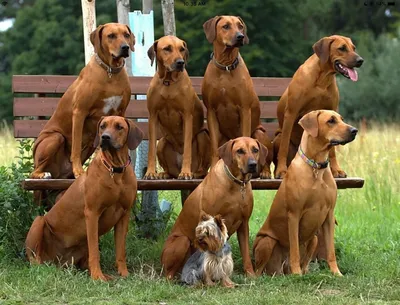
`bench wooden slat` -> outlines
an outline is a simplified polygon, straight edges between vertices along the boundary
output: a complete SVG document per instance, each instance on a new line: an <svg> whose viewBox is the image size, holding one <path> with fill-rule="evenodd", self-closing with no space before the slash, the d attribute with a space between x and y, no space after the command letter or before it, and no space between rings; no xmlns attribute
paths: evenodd
<svg viewBox="0 0 400 305"><path fill-rule="evenodd" d="M51 116L54 112L57 106L59 98L42 97L23 97L19 98L14 98L13 109L13 116ZM147 101L145 100L134 100L132 99L129 104L127 109L126 116L132 118L148 118ZM276 118L277 115L276 110L278 101L263 101L260 103L261 107L261 118ZM204 114L206 117L206 109L204 106Z"/></svg>
<svg viewBox="0 0 400 305"><path fill-rule="evenodd" d="M12 89L14 93L64 93L67 89L78 76L60 75L14 75L12 81ZM258 96L281 96L287 87L291 79L292 78L280 78L258 77L252 78L255 90ZM152 77L138 77L132 76L130 79L132 94L146 94L149 85ZM201 94L201 87L202 77L191 77L192 84L197 94Z"/></svg>
<svg viewBox="0 0 400 305"><path fill-rule="evenodd" d="M40 132L43 128L47 121L48 120L14 120L14 138L36 138ZM267 131L268 135L272 138L276 130L279 126L277 122L270 122L266 123L261 123ZM143 131L144 135L144 139L147 140L148 138L148 122L137 122L136 125ZM161 132L157 134L158 140L161 136Z"/></svg>
<svg viewBox="0 0 400 305"><path fill-rule="evenodd" d="M202 181L202 179L184 180L171 179L165 180L148 180L138 179L138 190L194 190ZM73 183L74 179L25 179L22 183L22 187L27 190L63 190L68 188ZM277 190L279 187L282 181L281 179L273 179L267 180L253 179L251 182L253 190ZM357 188L362 188L364 184L364 179L357 177L351 177L347 178L335 178L338 189Z"/></svg>

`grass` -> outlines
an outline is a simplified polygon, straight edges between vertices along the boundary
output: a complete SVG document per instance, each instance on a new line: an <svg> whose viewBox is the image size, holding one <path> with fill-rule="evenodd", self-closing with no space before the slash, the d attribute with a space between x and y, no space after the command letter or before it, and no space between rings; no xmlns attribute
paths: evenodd
<svg viewBox="0 0 400 305"><path fill-rule="evenodd" d="M230 290L219 287L194 289L167 282L162 276L159 259L164 240L179 210L180 200L176 193L160 193L160 197L174 198L174 214L164 235L155 242L136 238L134 227L131 223L127 244L128 268L132 274L126 279L117 278L110 282L104 283L92 281L85 272L81 272L71 268L59 269L51 265L31 266L21 258L0 258L0 304L359 304L363 303L376 304L400 304L400 175L400 126L375 126L346 146L340 147L338 155L342 166L350 176L357 176L365 178L365 185L363 189L340 190L335 213L339 224L336 229L335 237L339 267L345 276L341 278L333 277L325 264L313 264L310 273L304 276L263 277L256 279L250 279L243 276L236 236L231 239L234 253L235 265L234 281L239 284L237 288ZM255 191L255 205L251 220L251 242L264 221L275 193L274 191ZM104 271L115 275L113 239L112 234L108 234L101 239L101 260ZM17 146L9 132L1 132L0 143L8 149L0 155L0 165L8 164L18 152Z"/></svg>

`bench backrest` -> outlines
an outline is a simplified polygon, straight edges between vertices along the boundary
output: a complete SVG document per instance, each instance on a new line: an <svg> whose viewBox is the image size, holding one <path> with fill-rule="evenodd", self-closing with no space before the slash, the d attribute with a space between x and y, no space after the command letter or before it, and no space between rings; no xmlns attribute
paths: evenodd
<svg viewBox="0 0 400 305"><path fill-rule="evenodd" d="M57 103L62 95L78 76L47 75L13 75L12 86L14 97L13 107L14 121L14 136L17 138L36 138L48 120L56 109ZM276 116L277 102L289 84L291 78L278 78L257 77L252 78L255 90L260 99L261 105L261 116L262 122L268 133L272 138L278 126ZM132 99L126 111L126 117L133 119L148 119L148 114L146 100L140 100L136 99L137 95L145 95L152 77L130 77L130 81L132 93ZM201 89L202 77L191 77L192 84L201 100ZM145 135L145 139L148 139L148 122L137 122L138 126L142 129Z"/></svg>

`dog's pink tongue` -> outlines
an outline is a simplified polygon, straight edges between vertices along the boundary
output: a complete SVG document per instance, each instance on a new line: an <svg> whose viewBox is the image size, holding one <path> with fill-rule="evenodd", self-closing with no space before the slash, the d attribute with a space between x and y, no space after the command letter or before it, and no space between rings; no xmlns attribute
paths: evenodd
<svg viewBox="0 0 400 305"><path fill-rule="evenodd" d="M351 80L355 82L356 81L358 80L358 75L356 70L354 69L348 68L346 67L348 74Z"/></svg>

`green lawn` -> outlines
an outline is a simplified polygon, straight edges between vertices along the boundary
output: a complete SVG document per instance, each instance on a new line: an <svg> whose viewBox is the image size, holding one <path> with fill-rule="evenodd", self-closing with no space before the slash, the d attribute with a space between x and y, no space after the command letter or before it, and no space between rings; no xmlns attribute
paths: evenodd
<svg viewBox="0 0 400 305"><path fill-rule="evenodd" d="M159 259L165 235L154 241L136 239L133 223L128 237L128 265L131 275L126 279L117 278L107 283L91 281L86 272L80 272L74 269L59 269L53 266L31 266L20 258L6 257L0 258L0 304L264 304L400 304L400 128L392 127L376 127L357 138L355 142L340 148L338 155L342 166L350 176L364 177L366 181L363 189L340 190L335 214L339 224L336 229L335 239L339 267L344 275L342 278L332 276L325 264L313 264L309 275L301 276L262 277L257 279L245 278L242 274L241 262L236 237L232 238L235 266L234 281L239 285L234 289L225 289L220 287L206 288L190 288L166 281L162 276ZM251 219L251 242L264 221L275 192L271 191L255 191L255 206ZM113 266L114 254L112 233L101 239L101 258L104 271L116 276ZM177 194L161 193L164 197L174 198L174 212L179 213L180 202ZM169 229L173 222L173 218L169 224Z"/></svg>

